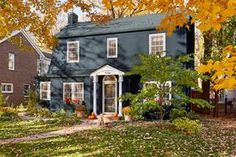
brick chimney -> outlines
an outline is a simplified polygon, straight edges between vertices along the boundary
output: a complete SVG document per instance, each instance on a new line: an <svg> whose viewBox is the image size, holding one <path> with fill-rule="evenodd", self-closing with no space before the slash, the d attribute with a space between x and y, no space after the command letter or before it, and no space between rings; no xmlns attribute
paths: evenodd
<svg viewBox="0 0 236 157"><path fill-rule="evenodd" d="M78 15L76 13L72 12L68 14L68 25L74 25L72 24L78 23Z"/></svg>

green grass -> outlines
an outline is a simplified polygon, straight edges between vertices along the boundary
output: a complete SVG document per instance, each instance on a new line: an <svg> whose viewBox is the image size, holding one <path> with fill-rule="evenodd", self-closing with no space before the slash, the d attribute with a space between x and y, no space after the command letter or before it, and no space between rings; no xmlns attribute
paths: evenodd
<svg viewBox="0 0 236 157"><path fill-rule="evenodd" d="M46 122L32 120L30 121L14 121L8 122L10 121L0 122L0 137L1 139L17 137L21 137L27 135L49 131L56 130L60 128L60 127L57 126L48 122L44 123Z"/></svg>
<svg viewBox="0 0 236 157"><path fill-rule="evenodd" d="M143 125L141 122L139 125L131 126L124 124L117 125L116 127L84 131L70 135L38 140L0 146L0 156L4 156L8 157L15 156L29 157L40 156L69 156L73 157L86 156L119 156L123 157L138 156L150 157L155 156L161 157L178 156L182 156L186 157L191 156L229 156L236 145L236 128L219 129L209 126L203 130L202 134L196 135L191 135L178 131L168 124L158 125L154 124L148 125Z"/></svg>
<svg viewBox="0 0 236 157"><path fill-rule="evenodd" d="M25 121L19 120L21 121L0 121L0 139L12 138L26 136L26 135L30 135L38 133L40 133L57 130L61 128L62 128L63 124L54 123L56 122L54 121L49 121L45 122L41 120L35 120Z"/></svg>

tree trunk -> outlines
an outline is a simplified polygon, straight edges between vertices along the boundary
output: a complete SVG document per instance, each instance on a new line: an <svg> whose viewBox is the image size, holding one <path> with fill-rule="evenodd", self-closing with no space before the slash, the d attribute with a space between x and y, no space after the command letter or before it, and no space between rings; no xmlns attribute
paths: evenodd
<svg viewBox="0 0 236 157"><path fill-rule="evenodd" d="M215 106L214 110L213 117L218 117L219 115L219 104L218 103L219 99L218 95L219 91L218 90L213 92L215 92L214 106Z"/></svg>

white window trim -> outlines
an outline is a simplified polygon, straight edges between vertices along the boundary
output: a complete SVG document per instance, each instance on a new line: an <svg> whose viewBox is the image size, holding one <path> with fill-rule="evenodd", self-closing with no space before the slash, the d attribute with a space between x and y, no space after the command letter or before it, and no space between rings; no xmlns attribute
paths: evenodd
<svg viewBox="0 0 236 157"><path fill-rule="evenodd" d="M8 53L8 69L11 70L15 70L15 54L13 53ZM9 65L9 58L11 54L13 57L13 68L10 68Z"/></svg>
<svg viewBox="0 0 236 157"><path fill-rule="evenodd" d="M25 92L24 94L25 91L23 91L24 97L29 97L30 95L31 85L29 84L24 84L23 87L28 86L29 86L29 95L25 95ZM25 90L25 88L22 89Z"/></svg>
<svg viewBox="0 0 236 157"><path fill-rule="evenodd" d="M107 58L117 58L118 56L118 38L117 37L115 38L107 38ZM116 55L112 56L109 55L109 41L113 41L111 40L115 40L116 44Z"/></svg>
<svg viewBox="0 0 236 157"><path fill-rule="evenodd" d="M51 100L51 82L47 81L48 82L40 82L40 100ZM47 83L48 85L47 95L47 99L43 98L42 97L42 93L41 95L42 91L41 86L43 83Z"/></svg>
<svg viewBox="0 0 236 157"><path fill-rule="evenodd" d="M146 81L144 85L147 83L147 84L156 84L158 87L160 83L155 81L147 81L147 82ZM166 80L165 85L168 84L170 88L171 91L172 85L172 81L167 81ZM173 99L172 98L172 94L170 92L169 94L169 100ZM146 86L144 86L144 87L145 87Z"/></svg>
<svg viewBox="0 0 236 157"><path fill-rule="evenodd" d="M13 84L14 83L1 83L1 92L5 94L8 94L13 93L13 87L14 89ZM11 87L11 91L2 91L2 86L4 85L10 85Z"/></svg>
<svg viewBox="0 0 236 157"><path fill-rule="evenodd" d="M80 42L78 41L67 41L67 54L66 52L67 58L67 63L78 63L80 60ZM71 44L72 43L77 43L78 45L78 49L77 50L78 56L77 60L74 60L70 61L69 58L69 54L68 56L69 52L69 44Z"/></svg>
<svg viewBox="0 0 236 157"><path fill-rule="evenodd" d="M151 54L151 46L152 48L151 42L151 38L157 36L163 36L163 49L164 51L162 56L160 57L162 57L166 56L166 33L157 33L155 34L149 34L149 54Z"/></svg>
<svg viewBox="0 0 236 157"><path fill-rule="evenodd" d="M65 89L65 85L70 84L68 85L72 85L72 90L73 92L74 85L77 84L82 84L82 101L84 101L84 83L82 82L64 82L63 85L63 101L65 101L65 91L64 93ZM72 95L72 101L73 99L73 93Z"/></svg>

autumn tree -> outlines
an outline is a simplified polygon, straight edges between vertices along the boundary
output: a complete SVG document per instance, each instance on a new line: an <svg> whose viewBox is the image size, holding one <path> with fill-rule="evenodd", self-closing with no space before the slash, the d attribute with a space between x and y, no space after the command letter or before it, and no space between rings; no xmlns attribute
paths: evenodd
<svg viewBox="0 0 236 157"><path fill-rule="evenodd" d="M42 43L50 47L55 43L52 31L55 26L58 14L62 12L66 12L75 7L79 7L82 11L87 12L92 21L105 21L110 18L116 18L126 16L136 15L148 13L160 13L166 15L157 28L161 30L169 30L170 34L177 26L181 27L188 24L189 16L192 18L191 23L197 22L199 23L198 28L203 32L211 29L220 30L223 22L236 14L235 8L236 4L235 0L193 0L189 1L183 0L162 0L164 1L156 0L98 0L94 1L88 0L69 0L65 1L51 0L38 1L32 0L5 0L0 2L0 16L1 20L0 25L0 39L10 35L14 31L22 29L26 29L32 33Z"/></svg>

